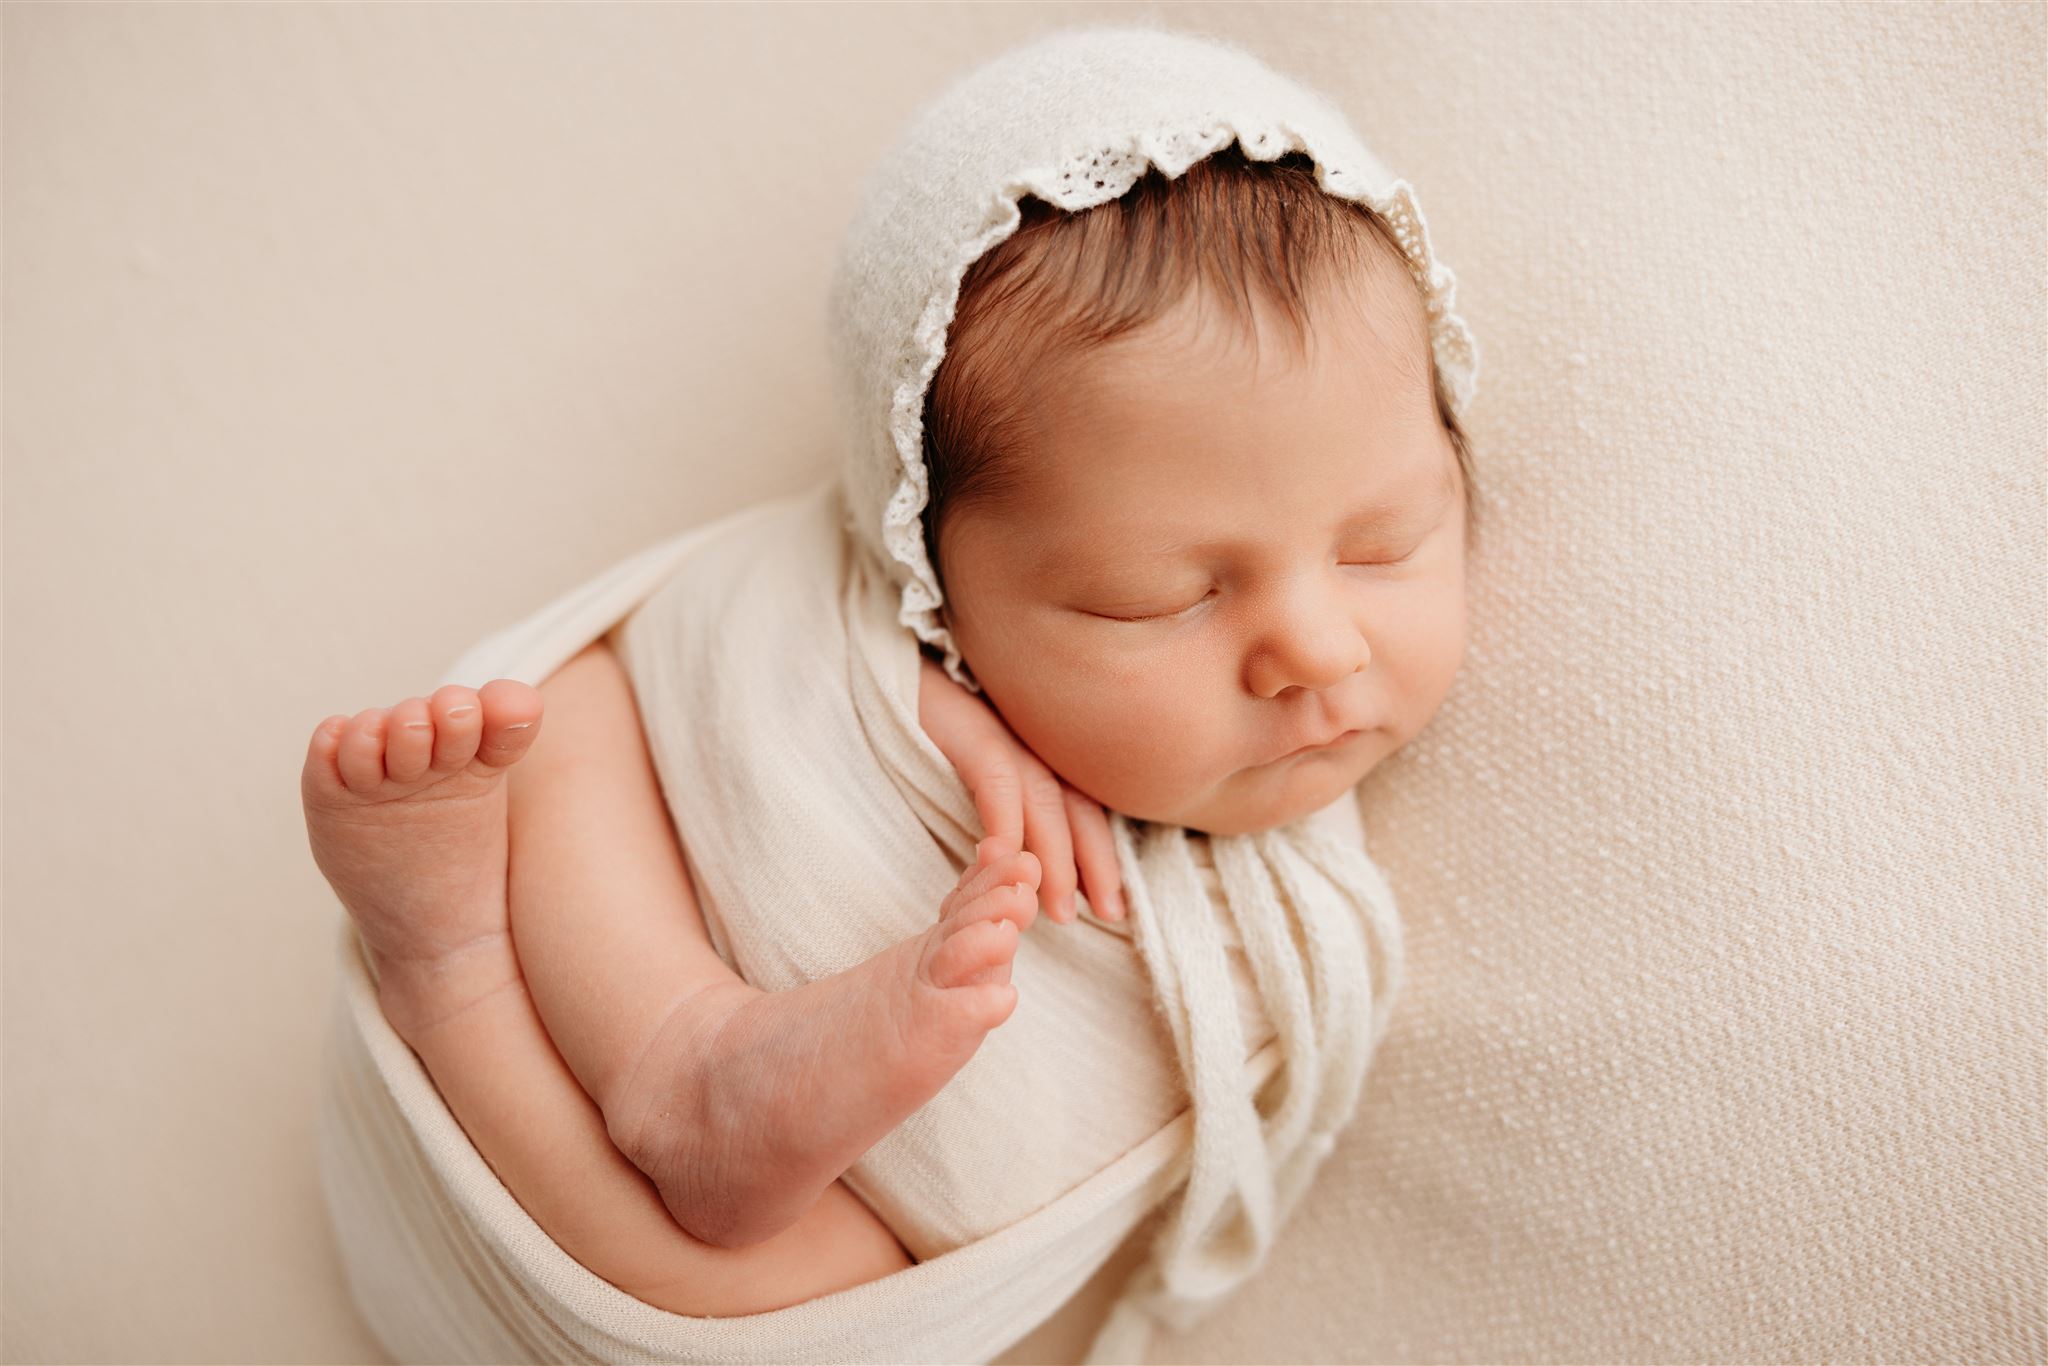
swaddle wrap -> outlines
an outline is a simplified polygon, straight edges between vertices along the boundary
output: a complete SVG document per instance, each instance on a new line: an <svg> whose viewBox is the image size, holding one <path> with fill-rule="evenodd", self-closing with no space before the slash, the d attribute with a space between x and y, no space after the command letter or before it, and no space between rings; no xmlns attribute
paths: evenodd
<svg viewBox="0 0 2048 1366"><path fill-rule="evenodd" d="M626 1296L565 1257L495 1180L381 1014L350 940L321 1159L351 1280L367 1315L396 1353L471 1359L498 1353L609 1360L980 1360L996 1354L1056 1310L1164 1200L1160 1232L1096 1343L1096 1359L1140 1359L1153 1317L1185 1327L1254 1272L1354 1108L1400 981L1400 933L1390 889L1366 853L1351 793L1282 829L1217 839L1111 815L1130 921L1038 925L1018 946L1018 1008L944 1089L860 1160L844 1178L920 1260L906 1272L783 1311L719 1321L665 1314ZM971 795L917 722L921 638L967 678L943 625L918 523L925 491L918 420L963 271L1017 223L1016 199L1027 192L1074 210L1118 196L1150 164L1172 176L1235 138L1255 159L1308 150L1324 188L1372 203L1391 219L1428 298L1437 361L1454 404L1470 396L1474 355L1411 199L1358 145L1333 107L1230 47L1146 29L1061 32L985 66L931 105L870 179L841 261L832 310L849 438L843 477L810 492L764 504L660 543L470 651L446 681L541 680L594 638L614 632L715 947L750 983L779 990L843 970L929 925L981 835Z"/></svg>

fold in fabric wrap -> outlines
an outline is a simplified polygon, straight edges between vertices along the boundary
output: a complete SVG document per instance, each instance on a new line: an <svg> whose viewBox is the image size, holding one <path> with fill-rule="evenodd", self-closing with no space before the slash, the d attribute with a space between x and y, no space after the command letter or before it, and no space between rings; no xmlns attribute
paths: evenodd
<svg viewBox="0 0 2048 1366"><path fill-rule="evenodd" d="M1163 1201L1173 1200L1155 1244L1098 1341L1106 1357L1140 1360L1150 1315L1185 1325L1251 1273L1355 1106L1363 1074L1399 982L1399 930L1390 891L1365 852L1353 795L1287 828L1213 840L1178 828L1112 820L1135 932L1085 916L1064 927L1043 922L1021 941L1013 974L1020 1003L949 1085L853 1166L845 1178L921 1262L866 1286L772 1313L718 1321L664 1313L616 1291L554 1246L481 1160L415 1058L384 1021L351 934L343 937L344 990L321 1125L322 1170L353 1289L379 1337L405 1359L961 1361L989 1359L1052 1314ZM443 681L542 680L589 642L610 633L632 676L649 742L715 944L748 981L777 990L841 970L928 926L971 854L978 830L971 796L917 723L918 643L895 622L895 591L846 537L842 490L834 483L734 515L651 548L471 651Z"/></svg>

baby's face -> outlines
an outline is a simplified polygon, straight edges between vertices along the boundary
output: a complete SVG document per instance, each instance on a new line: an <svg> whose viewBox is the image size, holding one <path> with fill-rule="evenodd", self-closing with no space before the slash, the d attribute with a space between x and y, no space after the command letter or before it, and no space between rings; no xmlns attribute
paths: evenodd
<svg viewBox="0 0 2048 1366"><path fill-rule="evenodd" d="M988 698L1023 742L1079 791L1131 817L1228 835L1272 828L1326 806L1424 727L1450 688L1465 650L1465 505L1455 451L1434 410L1425 319L1418 293L1395 264L1381 262L1313 299L1311 353L1302 359L1280 320L1259 303L1259 355L1199 292L1158 324L1088 352L1070 384L1039 391L1028 484L1000 505L964 506L945 520L940 547L955 639Z"/></svg>

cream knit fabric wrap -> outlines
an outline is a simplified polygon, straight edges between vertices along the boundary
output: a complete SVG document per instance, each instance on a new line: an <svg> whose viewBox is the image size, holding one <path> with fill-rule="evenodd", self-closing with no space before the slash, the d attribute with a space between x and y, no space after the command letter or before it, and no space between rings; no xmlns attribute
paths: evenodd
<svg viewBox="0 0 2048 1366"><path fill-rule="evenodd" d="M388 1031L354 952L321 1148L337 1224L359 1300L386 1342L405 1355L475 1358L505 1353L634 1360L959 1360L991 1357L1049 1315L1165 1201L1156 1239L1095 1345L1096 1360L1139 1359L1154 1321L1187 1327L1255 1272L1351 1115L1401 979L1401 931L1388 885L1365 851L1353 793L1281 830L1216 839L1112 816L1131 921L1041 925L1019 945L1017 1010L945 1089L856 1163L845 1178L921 1262L907 1273L786 1311L721 1322L663 1314L628 1299L560 1254L484 1167L408 1050ZM502 675L537 682L613 626L714 943L747 981L777 991L842 971L928 926L982 834L971 795L917 723L921 636L961 663L942 627L918 523L925 487L918 417L964 267L1013 227L1025 191L1075 210L1119 195L1150 163L1173 175L1236 137L1255 158L1308 149L1326 188L1373 203L1391 218L1428 297L1441 380L1456 404L1470 395L1475 357L1410 195L1363 151L1333 108L1234 49L1148 30L1084 30L1054 36L989 64L928 108L868 184L832 296L850 438L844 479L731 516L653 547L471 651L447 677L474 685Z"/></svg>

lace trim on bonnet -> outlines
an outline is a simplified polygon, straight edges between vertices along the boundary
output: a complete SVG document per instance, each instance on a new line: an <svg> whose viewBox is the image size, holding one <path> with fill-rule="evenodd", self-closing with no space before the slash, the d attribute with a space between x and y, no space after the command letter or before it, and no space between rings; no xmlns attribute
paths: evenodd
<svg viewBox="0 0 2048 1366"><path fill-rule="evenodd" d="M1017 203L1026 193L1073 214L1122 196L1152 166L1174 179L1198 161L1236 140L1250 160L1271 161L1293 152L1305 152L1314 160L1318 183L1326 193L1371 207L1386 219L1424 298L1436 367L1453 415L1462 417L1476 390L1478 348L1466 324L1455 312L1455 275L1434 258L1425 221L1410 184L1397 179L1376 192L1360 173L1316 147L1284 123L1262 125L1246 120L1219 119L1198 133L1174 130L1137 134L1129 147L1092 149L1047 172L1026 173L1003 189L989 208L990 228L967 243L944 288L927 302L917 322L894 389L889 429L898 462L898 480L883 513L882 544L887 555L909 575L901 590L898 621L942 654L947 675L971 690L980 691L940 616L943 596L925 549L922 516L930 492L924 461L922 418L925 394L943 356L962 278L971 263L1015 231L1022 219Z"/></svg>

